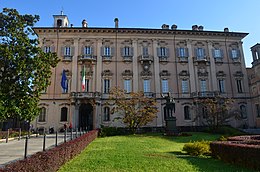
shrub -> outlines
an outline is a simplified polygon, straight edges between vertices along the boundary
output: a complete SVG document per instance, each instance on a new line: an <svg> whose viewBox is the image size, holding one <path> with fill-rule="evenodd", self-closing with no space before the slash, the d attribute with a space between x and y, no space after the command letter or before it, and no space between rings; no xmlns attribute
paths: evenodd
<svg viewBox="0 0 260 172"><path fill-rule="evenodd" d="M186 143L183 148L183 152L184 151L191 155L196 156L205 155L209 155L211 154L210 145L210 141L198 141L194 142Z"/></svg>
<svg viewBox="0 0 260 172"><path fill-rule="evenodd" d="M251 140L252 141L247 140L245 141L226 141L222 142L218 141L216 142L212 142L210 145L212 152L212 156L216 158L220 159L225 162L238 165L257 170L260 170L260 165L259 161L260 157L260 145L258 142L258 146L255 141Z"/></svg>
<svg viewBox="0 0 260 172"><path fill-rule="evenodd" d="M208 132L212 133L221 134L227 136L231 136L242 135L246 133L242 132L239 130L230 126L218 126L220 127L213 129L215 130L211 129L208 129Z"/></svg>
<svg viewBox="0 0 260 172"><path fill-rule="evenodd" d="M51 149L41 152L36 153L25 159L17 161L14 162L5 166L1 169L0 167L0 172L11 172L15 171L24 172L30 171L31 172L40 172L38 171L45 172L43 171L53 172L58 170L60 166L64 164L78 154L90 143L97 137L98 132L97 130L93 130L83 135L82 136L70 141L66 142Z"/></svg>
<svg viewBox="0 0 260 172"><path fill-rule="evenodd" d="M119 135L123 135L127 133L128 132L124 129L126 128L111 127L106 127L102 126L99 134L100 137L113 136Z"/></svg>

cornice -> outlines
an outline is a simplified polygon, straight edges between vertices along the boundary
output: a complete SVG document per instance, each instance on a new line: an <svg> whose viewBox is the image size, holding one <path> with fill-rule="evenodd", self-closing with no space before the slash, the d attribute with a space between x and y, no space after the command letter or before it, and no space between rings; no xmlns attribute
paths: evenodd
<svg viewBox="0 0 260 172"><path fill-rule="evenodd" d="M56 32L63 33L115 33L120 34L124 33L131 34L152 34L173 35L186 35L193 36L191 35L198 36L214 36L235 37L240 37L241 39L248 35L248 33L238 32L229 32L211 31L207 31L187 30L180 30L160 29L156 29L136 28L104 28L90 27L86 28L78 27L66 27L62 28L48 27L34 27L33 29L38 35L44 33L58 33Z"/></svg>

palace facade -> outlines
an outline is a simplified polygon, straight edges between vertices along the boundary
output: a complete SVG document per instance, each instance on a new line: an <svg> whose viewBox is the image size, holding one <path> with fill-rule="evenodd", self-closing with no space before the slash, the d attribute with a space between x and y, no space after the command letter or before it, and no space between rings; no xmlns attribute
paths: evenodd
<svg viewBox="0 0 260 172"><path fill-rule="evenodd" d="M56 68L52 68L51 84L41 96L40 105L42 112L33 123L34 127L47 129L53 126L55 130L61 129L64 124L72 125L73 128L93 129L102 126L125 126L119 121L113 120L116 115L110 114L109 91L111 87L118 86L128 92L143 91L147 96L156 98L159 111L156 118L147 127L165 127L164 112L165 100L161 96L170 92L174 98L176 106L176 112L177 126L199 126L203 125L204 118L195 119L198 111L194 102L200 98L210 98L220 95L235 100L234 106L240 110L241 116L240 120L231 119L230 124L235 127L247 126L255 128L256 124L252 110L247 73L242 44L242 39L249 33L231 32L226 28L222 31L205 31L202 26L193 25L190 31L178 29L176 25L169 26L165 24L159 29L129 28L120 28L118 18L114 20L115 28L89 27L86 20L82 20L82 27L74 27L70 24L67 16L62 14L54 16L54 27L37 27L33 29L38 35L41 46L45 52L56 52L61 59Z"/></svg>

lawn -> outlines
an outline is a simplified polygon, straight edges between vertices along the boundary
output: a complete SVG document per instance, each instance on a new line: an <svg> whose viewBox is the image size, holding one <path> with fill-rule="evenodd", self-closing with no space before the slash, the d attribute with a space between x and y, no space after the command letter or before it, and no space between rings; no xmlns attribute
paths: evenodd
<svg viewBox="0 0 260 172"><path fill-rule="evenodd" d="M187 155L182 150L183 145L189 141L206 140L214 140L220 137L220 135L212 135L204 133L192 133L192 136L168 137L158 134L135 135L125 136L116 136L112 137L98 138L91 143L82 153L71 161L65 164L58 172L68 172L66 171L74 172L97 171L104 172L116 171L120 172L125 171L156 171L187 172L248 172L252 170L236 167L208 157L195 157Z"/></svg>

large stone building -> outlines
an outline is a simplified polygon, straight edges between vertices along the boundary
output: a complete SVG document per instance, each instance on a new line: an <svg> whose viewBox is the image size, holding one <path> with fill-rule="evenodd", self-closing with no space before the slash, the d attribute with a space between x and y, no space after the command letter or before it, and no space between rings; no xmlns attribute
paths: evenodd
<svg viewBox="0 0 260 172"><path fill-rule="evenodd" d="M114 116L110 114L109 95L109 89L115 86L123 87L127 92L136 91L144 91L146 96L151 96L156 98L159 110L157 118L147 126L156 127L161 127L165 126L163 111L165 100L160 96L169 92L175 98L177 126L199 126L203 124L203 119L194 120L197 112L194 101L199 98L214 97L218 95L235 99L235 107L241 110L242 120L233 120L229 123L235 127L249 126L254 128L255 124L252 114L248 80L241 40L245 37L248 33L230 32L227 27L222 31L205 31L202 26L193 25L190 31L178 29L176 25L169 26L165 24L159 29L129 28L120 28L118 18L114 20L115 28L89 27L86 20L82 20L82 27L74 27L70 25L67 15L54 15L54 27L37 27L33 29L39 37L40 45L45 52L56 52L61 60L53 72L51 79L51 84L41 98L40 106L42 111L38 118L33 122L34 127L47 129L52 126L57 130L63 127L65 123L72 124L73 128L78 127L91 129L98 128L102 125L107 126L123 126L122 122L113 120Z"/></svg>
<svg viewBox="0 0 260 172"><path fill-rule="evenodd" d="M255 121L254 125L258 128L260 128L260 44L257 44L252 47L251 48L253 60L252 64L252 68L248 68L247 71L248 71L249 85L251 95L252 105L253 108L251 109L253 110L252 115L254 123Z"/></svg>

